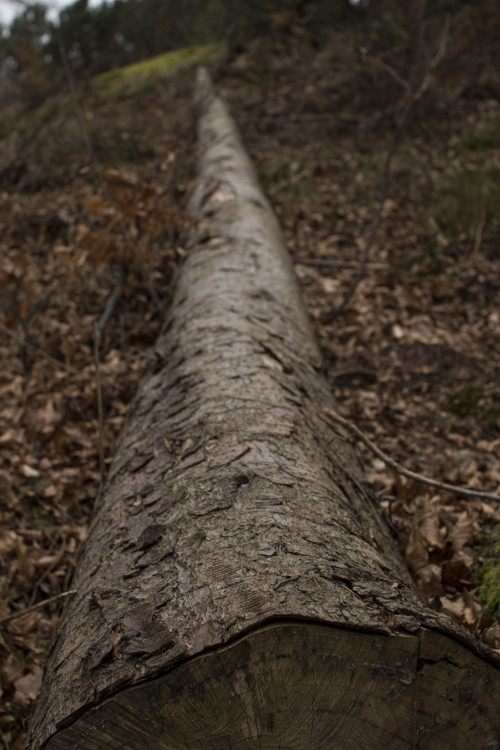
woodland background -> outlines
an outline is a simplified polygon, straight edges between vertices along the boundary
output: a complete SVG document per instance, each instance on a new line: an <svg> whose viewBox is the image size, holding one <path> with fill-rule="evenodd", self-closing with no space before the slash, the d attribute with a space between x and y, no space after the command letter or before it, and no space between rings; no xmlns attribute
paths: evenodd
<svg viewBox="0 0 500 750"><path fill-rule="evenodd" d="M25 4L0 41L0 748L23 748L25 723L37 691L61 601L11 617L68 589L105 466L112 456L114 441L143 372L154 357L154 344L168 304L170 282L184 254L184 239L192 221L185 208L194 180L195 126L191 106L194 64L207 63L239 126L264 188L278 213L324 356L325 370L341 412L408 469L469 488L498 492L500 477L500 9L496 0L374 1L352 4L346 0L118 0L93 8L79 0L53 19L44 4ZM444 610L493 647L500 648L500 506L495 502L434 490L394 473L360 441L356 447L388 523L422 594L432 607ZM102 318L113 293L118 301L108 321Z"/></svg>

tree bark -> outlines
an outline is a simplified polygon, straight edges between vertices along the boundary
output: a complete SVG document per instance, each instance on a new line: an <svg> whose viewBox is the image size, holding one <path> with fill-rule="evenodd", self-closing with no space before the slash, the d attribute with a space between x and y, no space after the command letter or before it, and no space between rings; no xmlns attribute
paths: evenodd
<svg viewBox="0 0 500 750"><path fill-rule="evenodd" d="M136 749L141 748L220 750L334 748L500 748L500 660L460 628L422 603L372 498L343 428L327 420L322 409L335 407L321 372L321 359L280 231L223 103L213 95L206 74L201 74L197 88L200 111L198 182L191 209L199 220L184 264L176 280L172 307L156 348L158 367L143 381L117 445L115 457L72 585L78 593L66 604L49 658L41 694L30 727L28 748Z"/></svg>

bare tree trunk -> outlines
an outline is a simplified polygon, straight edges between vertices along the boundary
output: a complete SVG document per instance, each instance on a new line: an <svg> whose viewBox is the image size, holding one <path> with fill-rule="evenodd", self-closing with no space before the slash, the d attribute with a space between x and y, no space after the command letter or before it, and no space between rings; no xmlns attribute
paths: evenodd
<svg viewBox="0 0 500 750"><path fill-rule="evenodd" d="M200 117L198 189L191 205L200 222L176 285L171 311L157 346L159 368L143 381L117 446L114 461L73 583L78 592L65 606L30 730L28 748L136 749L143 748L216 750L334 748L500 748L500 661L449 620L428 609L419 598L365 484L359 466L341 427L330 424L322 410L335 405L320 372L321 360L280 231L223 103L212 94L206 75L198 82Z"/></svg>

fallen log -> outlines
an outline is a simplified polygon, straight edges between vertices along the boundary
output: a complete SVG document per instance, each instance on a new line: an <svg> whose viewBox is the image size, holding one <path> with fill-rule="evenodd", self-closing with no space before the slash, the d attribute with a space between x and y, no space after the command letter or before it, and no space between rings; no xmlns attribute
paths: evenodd
<svg viewBox="0 0 500 750"><path fill-rule="evenodd" d="M42 689L30 726L28 747L36 750L146 748L218 750L334 748L500 748L500 659L447 618L428 609L418 596L366 484L343 427L326 419L324 410L335 406L321 372L321 360L276 219L261 191L225 105L212 93L206 74L200 74L197 91L200 111L198 183L191 207L199 222L186 259L176 281L171 309L156 348L157 368L143 381L118 442L113 462L72 586L77 593L67 601L49 658Z"/></svg>

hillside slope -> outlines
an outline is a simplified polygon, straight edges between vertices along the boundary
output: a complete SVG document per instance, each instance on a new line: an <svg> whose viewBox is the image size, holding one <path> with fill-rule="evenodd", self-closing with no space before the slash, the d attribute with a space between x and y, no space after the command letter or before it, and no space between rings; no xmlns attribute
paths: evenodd
<svg viewBox="0 0 500 750"><path fill-rule="evenodd" d="M500 105L487 91L471 98L466 84L437 79L411 114L391 164L391 177L383 206L378 206L381 177L402 97L385 101L387 80L381 71L373 75L358 55L359 38L336 32L319 49L303 34L253 42L226 63L212 66L217 87L228 102L282 224L324 355L326 372L340 408L388 454L411 469L448 482L496 492L500 481L500 394L498 178L500 171ZM1 142L0 265L1 446L0 559L1 570L0 619L67 590L99 486L99 444L106 461L144 367L154 363L154 344L168 300L170 281L184 252L184 236L191 222L184 205L191 188L194 133L191 72L129 97L103 100L82 91L82 118L78 118L69 99L48 108L36 129L28 119ZM360 442L367 478L379 493L381 513L386 517L424 597L496 647L500 646L498 572L499 504L432 490L393 473ZM60 602L1 624L1 738L7 748L23 748L25 719L36 693ZM99 346L99 365L104 421L100 442L94 330L120 277L121 264L129 272ZM370 226L380 207L381 220L363 278L341 316L335 314L358 272Z"/></svg>

